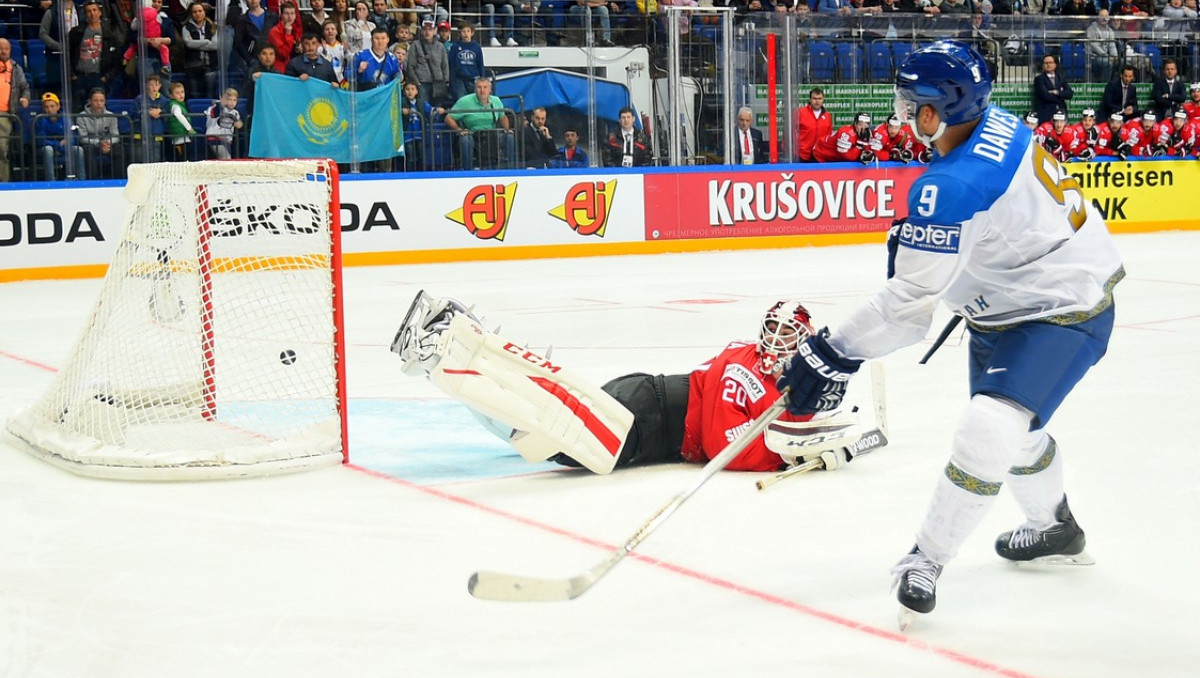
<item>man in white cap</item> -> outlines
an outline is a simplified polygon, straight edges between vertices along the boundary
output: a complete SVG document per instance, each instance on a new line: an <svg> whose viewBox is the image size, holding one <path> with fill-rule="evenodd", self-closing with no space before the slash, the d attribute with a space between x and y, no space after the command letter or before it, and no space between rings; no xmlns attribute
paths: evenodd
<svg viewBox="0 0 1200 678"><path fill-rule="evenodd" d="M1139 157L1151 157L1160 156L1165 153L1165 145L1170 136L1171 127L1169 123L1159 122L1155 113L1147 110L1138 121L1139 125L1136 130L1137 134L1135 141L1132 133L1128 138L1131 147L1129 155Z"/></svg>
<svg viewBox="0 0 1200 678"><path fill-rule="evenodd" d="M864 112L859 112L855 116L851 124L843 126L824 139L818 139L813 151L813 158L819 162L849 162L862 161L861 156L865 150L869 155L868 162L874 159L874 155L870 150L871 114Z"/></svg>
<svg viewBox="0 0 1200 678"><path fill-rule="evenodd" d="M1056 160L1063 162L1073 157L1077 140L1074 128L1067 125L1067 117L1065 112L1058 110L1051 115L1050 121L1044 123L1035 131L1035 135L1041 139L1041 144Z"/></svg>
<svg viewBox="0 0 1200 678"><path fill-rule="evenodd" d="M1120 143L1120 133L1125 120L1121 112L1113 112L1108 118L1106 124L1096 126L1097 136L1096 145L1092 148L1097 156L1111 156L1115 155L1117 145Z"/></svg>
<svg viewBox="0 0 1200 678"><path fill-rule="evenodd" d="M1099 143L1101 128L1096 125L1095 109L1085 108L1082 112L1080 123L1073 127L1076 139L1076 144L1072 155L1079 160L1089 160L1097 156L1097 147Z"/></svg>
<svg viewBox="0 0 1200 678"><path fill-rule="evenodd" d="M1198 124L1189 121L1187 113L1181 107L1173 114L1170 125L1171 135L1165 149L1165 155L1182 158L1186 158L1194 154L1197 148Z"/></svg>

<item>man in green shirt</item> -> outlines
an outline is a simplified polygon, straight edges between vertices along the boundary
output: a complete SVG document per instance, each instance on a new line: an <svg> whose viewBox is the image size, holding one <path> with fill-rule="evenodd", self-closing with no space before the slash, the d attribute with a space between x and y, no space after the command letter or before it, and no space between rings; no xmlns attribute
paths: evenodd
<svg viewBox="0 0 1200 678"><path fill-rule="evenodd" d="M479 156L487 156L495 159L497 164L514 161L515 145L510 122L500 98L492 94L492 82L486 78L476 78L475 83L475 93L462 96L446 114L445 121L448 127L459 135L459 148L462 167L466 169L484 167L486 163L475 154L476 136L484 145ZM501 148L505 154L499 158Z"/></svg>

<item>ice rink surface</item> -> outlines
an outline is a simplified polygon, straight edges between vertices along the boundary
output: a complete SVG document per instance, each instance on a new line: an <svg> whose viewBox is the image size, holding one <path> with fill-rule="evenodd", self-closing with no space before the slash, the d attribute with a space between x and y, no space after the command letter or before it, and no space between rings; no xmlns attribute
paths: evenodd
<svg viewBox="0 0 1200 678"><path fill-rule="evenodd" d="M754 474L720 473L594 590L567 604L484 603L467 595L466 580L478 568L552 577L574 576L601 560L668 499L693 481L699 466L673 465L597 476L526 463L425 382L404 377L387 346L416 290L466 299L504 333L599 381L631 371L685 372L734 339L754 337L760 316L776 298L800 297L821 324L835 325L882 284L885 254L880 246L347 269L345 273L352 465L265 479L187 483L96 481L68 474L5 444L0 448L0 676L60 677L487 676L705 676L1138 678L1195 676L1199 658L1200 471L1194 426L1200 395L1200 233L1118 236L1129 276L1117 289L1117 324L1108 356L1092 371L1050 424L1066 463L1067 489L1097 565L1049 572L1016 568L993 555L992 539L1023 521L1011 497L1003 495L940 580L938 608L901 636L888 568L910 548L966 398L965 347L957 333L925 367L916 365L929 340L886 357L892 445L835 472L810 473L757 493ZM0 284L0 414L5 418L40 395L63 362L92 304L99 280ZM942 308L929 336L949 317Z"/></svg>

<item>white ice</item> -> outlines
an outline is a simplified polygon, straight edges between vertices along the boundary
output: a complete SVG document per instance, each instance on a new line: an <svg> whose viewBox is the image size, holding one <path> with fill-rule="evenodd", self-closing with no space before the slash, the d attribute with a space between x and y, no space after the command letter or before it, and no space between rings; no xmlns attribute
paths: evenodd
<svg viewBox="0 0 1200 678"><path fill-rule="evenodd" d="M1129 276L1117 289L1117 324L1109 354L1069 398L1050 425L1066 461L1067 489L1097 565L1050 572L1017 569L994 556L992 539L1023 520L1013 501L1003 495L940 580L938 608L901 636L887 570L908 548L945 460L953 424L965 401L965 347L957 333L925 367L916 364L928 341L886 357L892 445L837 472L811 473L756 493L753 474L721 473L594 589L574 602L546 604L484 603L467 595L466 580L478 568L563 578L592 567L695 476L699 467L676 465L597 476L523 464L426 383L403 376L387 345L417 289L472 301L507 337L526 342L599 381L630 371L684 372L733 339L752 337L760 314L778 297L802 298L821 324L836 324L882 283L885 257L880 246L347 269L346 274L352 459L360 464L403 469L394 479L353 465L267 479L188 483L92 481L58 470L5 443L0 449L0 676L60 677L223 676L809 676L823 678L983 676L1113 678L1194 676L1199 662L1200 472L1194 427L1200 395L1200 233L1119 236ZM39 396L64 360L91 305L99 280L15 283L0 286L0 416L6 417ZM440 459L445 447L477 453ZM943 309L929 335L949 317Z"/></svg>

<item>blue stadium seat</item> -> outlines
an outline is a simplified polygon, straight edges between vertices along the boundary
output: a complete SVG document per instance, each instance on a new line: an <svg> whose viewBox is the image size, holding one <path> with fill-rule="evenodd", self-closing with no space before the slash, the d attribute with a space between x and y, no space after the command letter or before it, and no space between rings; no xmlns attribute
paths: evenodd
<svg viewBox="0 0 1200 678"><path fill-rule="evenodd" d="M449 128L444 122L436 121L428 126L429 138L426 139L425 156L425 169L436 170L449 170L454 168L454 159L453 136Z"/></svg>
<svg viewBox="0 0 1200 678"><path fill-rule="evenodd" d="M186 100L187 108L189 114L204 114L210 106L214 103L213 99L201 97Z"/></svg>
<svg viewBox="0 0 1200 678"><path fill-rule="evenodd" d="M858 82L862 71L862 61L863 57L861 48L857 44L846 42L840 42L835 45L838 76L841 82Z"/></svg>
<svg viewBox="0 0 1200 678"><path fill-rule="evenodd" d="M1063 45L1060 61L1064 77L1070 82L1081 82L1086 80L1088 74L1086 47L1083 43L1068 43Z"/></svg>
<svg viewBox="0 0 1200 678"><path fill-rule="evenodd" d="M878 40L871 44L869 51L869 67L868 71L870 80L878 82L889 82L892 78L892 46L886 41Z"/></svg>
<svg viewBox="0 0 1200 678"><path fill-rule="evenodd" d="M823 41L810 41L809 46L809 51L811 79L815 82L833 82L835 78L835 71L836 65L834 48L831 43Z"/></svg>
<svg viewBox="0 0 1200 678"><path fill-rule="evenodd" d="M1149 58L1153 71L1155 75L1161 73L1163 58L1161 49L1157 44L1151 43L1139 43L1134 45L1135 51L1144 54Z"/></svg>
<svg viewBox="0 0 1200 678"><path fill-rule="evenodd" d="M911 43L905 41L895 42L890 46L893 54L893 60L897 68L915 49Z"/></svg>
<svg viewBox="0 0 1200 678"><path fill-rule="evenodd" d="M118 127L122 135L132 133L133 122L140 115L134 99L108 99L106 107L110 111L118 116Z"/></svg>
<svg viewBox="0 0 1200 678"><path fill-rule="evenodd" d="M19 65L24 70L28 73L28 68L25 59L22 45L22 41L14 39L10 40L11 52L10 58L12 63Z"/></svg>
<svg viewBox="0 0 1200 678"><path fill-rule="evenodd" d="M33 85L40 89L45 84L46 52L46 45L40 40L37 39L27 40L26 46L27 60L27 73Z"/></svg>

